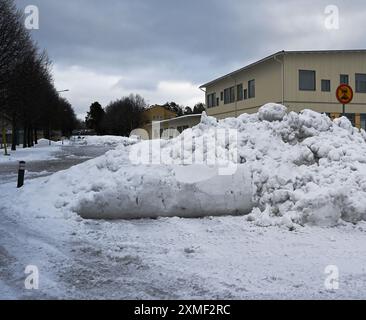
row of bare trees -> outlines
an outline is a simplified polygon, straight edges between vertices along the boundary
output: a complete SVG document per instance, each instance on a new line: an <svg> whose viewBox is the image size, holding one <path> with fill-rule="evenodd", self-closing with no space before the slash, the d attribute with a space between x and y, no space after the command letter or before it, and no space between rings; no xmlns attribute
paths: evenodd
<svg viewBox="0 0 366 320"><path fill-rule="evenodd" d="M99 135L108 134L113 135L128 136L130 132L143 124L142 112L148 107L148 105L143 97L137 94L137 95L132 94L130 95L116 100L109 103L104 110L99 102L94 102L90 107L90 109L85 120L86 128L91 129ZM183 107L174 102L167 102L163 107L176 113L177 117L185 115L196 114L201 114L205 109L205 105L202 103L197 103L193 109L189 107Z"/></svg>
<svg viewBox="0 0 366 320"><path fill-rule="evenodd" d="M10 124L12 131L12 150L15 150L19 140L18 132L22 131L23 147L30 147L37 143L38 131L42 130L45 137L50 139L52 130L61 130L62 134L68 136L78 123L72 107L68 101L60 97L54 86L51 71L51 64L45 52L41 52L31 38L29 31L24 27L24 16L16 7L13 0L0 0L0 116L3 128Z"/></svg>
<svg viewBox="0 0 366 320"><path fill-rule="evenodd" d="M142 96L132 94L130 95L116 100L109 103L105 109L97 102L95 102L91 105L85 121L87 128L94 130L99 135L107 134L121 136L128 136L132 130L138 128L141 122L141 117L142 111L146 109L147 104Z"/></svg>

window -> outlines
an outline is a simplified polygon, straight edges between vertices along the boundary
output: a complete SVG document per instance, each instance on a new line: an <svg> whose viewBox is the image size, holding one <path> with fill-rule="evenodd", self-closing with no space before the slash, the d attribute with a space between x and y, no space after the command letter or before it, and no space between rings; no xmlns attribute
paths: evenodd
<svg viewBox="0 0 366 320"><path fill-rule="evenodd" d="M232 88L228 88L224 90L224 104L227 104L235 102L235 87L230 87Z"/></svg>
<svg viewBox="0 0 366 320"><path fill-rule="evenodd" d="M244 89L244 100L247 100L248 98L248 90L246 89Z"/></svg>
<svg viewBox="0 0 366 320"><path fill-rule="evenodd" d="M329 80L322 80L321 83L321 90L324 92L330 92L331 90L331 81Z"/></svg>
<svg viewBox="0 0 366 320"><path fill-rule="evenodd" d="M217 98L216 101L216 106L219 106L220 102L218 101L221 99Z"/></svg>
<svg viewBox="0 0 366 320"><path fill-rule="evenodd" d="M249 100L251 98L255 98L255 80L250 80L248 83L248 96Z"/></svg>
<svg viewBox="0 0 366 320"><path fill-rule="evenodd" d="M356 74L356 92L361 93L366 93L366 74Z"/></svg>
<svg viewBox="0 0 366 320"><path fill-rule="evenodd" d="M224 92L221 92L220 97L222 102L224 99Z"/></svg>
<svg viewBox="0 0 366 320"><path fill-rule="evenodd" d="M242 101L243 99L243 84L239 84L238 86L237 84L237 99L238 101Z"/></svg>
<svg viewBox="0 0 366 320"><path fill-rule="evenodd" d="M299 70L299 90L304 91L315 91L316 89L316 73L315 71L305 70Z"/></svg>
<svg viewBox="0 0 366 320"><path fill-rule="evenodd" d="M365 130L366 130L366 114L361 114L360 116L361 124L361 128Z"/></svg>
<svg viewBox="0 0 366 320"><path fill-rule="evenodd" d="M215 107L216 98L216 94L214 93L212 94L207 95L207 107L210 108Z"/></svg>
<svg viewBox="0 0 366 320"><path fill-rule="evenodd" d="M236 88L232 87L230 89L230 100L231 102L235 102L235 89Z"/></svg>
<svg viewBox="0 0 366 320"><path fill-rule="evenodd" d="M230 103L230 91L229 89L225 89L224 92L224 104L226 104Z"/></svg>
<svg viewBox="0 0 366 320"><path fill-rule="evenodd" d="M343 74L341 74L340 77L340 84L347 84L348 86L349 82L349 75Z"/></svg>

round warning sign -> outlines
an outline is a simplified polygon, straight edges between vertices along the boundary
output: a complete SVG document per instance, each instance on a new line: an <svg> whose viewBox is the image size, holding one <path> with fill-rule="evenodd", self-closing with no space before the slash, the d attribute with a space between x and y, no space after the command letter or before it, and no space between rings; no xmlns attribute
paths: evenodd
<svg viewBox="0 0 366 320"><path fill-rule="evenodd" d="M336 91L336 95L339 102L343 104L349 104L353 99L353 90L350 86L345 84L341 84L337 89Z"/></svg>

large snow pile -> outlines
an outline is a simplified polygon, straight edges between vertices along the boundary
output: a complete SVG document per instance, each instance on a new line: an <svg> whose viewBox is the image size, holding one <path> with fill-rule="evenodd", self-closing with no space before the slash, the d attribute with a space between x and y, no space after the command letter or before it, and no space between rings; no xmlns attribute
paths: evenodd
<svg viewBox="0 0 366 320"><path fill-rule="evenodd" d="M253 190L252 200L255 208L247 218L263 226L278 224L291 227L293 223L300 224L313 224L325 226L337 225L341 220L355 222L366 219L366 132L353 127L348 119L344 117L332 121L327 115L304 109L301 113L287 112L287 107L276 104L267 104L261 108L257 114L244 114L237 118L229 118L218 122L213 118L203 115L201 123L192 130L188 130L174 140L166 142L161 153L163 162L184 163L188 153L184 142L193 139L201 140L215 134L218 129L237 130L237 164L245 163L252 176ZM219 161L225 149L225 142L216 146L216 155ZM203 151L203 160L208 162L213 153L206 147ZM137 148L147 148L142 144L137 144Z"/></svg>
<svg viewBox="0 0 366 320"><path fill-rule="evenodd" d="M307 109L299 114L287 111L286 107L275 104L268 104L261 108L258 113L219 121L203 114L201 123L191 130L187 130L173 140L146 141L132 145L124 144L103 156L49 177L32 181L21 192L19 204L37 212L52 212L56 209L67 215L74 211L86 218L135 218L165 216L195 217L199 216L229 214L249 214L246 218L262 226L284 225L290 228L295 224L312 224L324 226L334 226L342 221L355 222L366 219L366 132L353 127L345 117L332 121L325 115ZM231 175L219 175L216 167L208 164L225 165L228 159L237 166ZM230 132L229 137L217 140L215 146L209 144L221 129ZM134 163L137 154L148 155L150 163ZM198 150L200 164L191 165L187 164ZM228 143L233 132L238 135L233 145Z"/></svg>

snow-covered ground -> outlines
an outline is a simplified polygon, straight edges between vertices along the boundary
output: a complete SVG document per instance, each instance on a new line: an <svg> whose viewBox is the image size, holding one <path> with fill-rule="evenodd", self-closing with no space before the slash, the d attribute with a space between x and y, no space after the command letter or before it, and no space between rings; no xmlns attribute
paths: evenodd
<svg viewBox="0 0 366 320"><path fill-rule="evenodd" d="M31 213L27 211L10 213L0 206L2 215L0 224L1 298L52 298L71 299L75 298L158 299L254 299L262 298L277 299L309 299L366 298L366 252L365 248L366 226L363 222L356 226L349 224L335 228L303 227L293 231L276 227L259 227L241 217L222 217L197 219L161 218L156 220L106 221L81 220L75 217L55 216L46 212ZM39 290L24 290L24 271L27 265L36 265L39 270ZM339 269L339 289L330 291L325 288L326 275L325 270L328 265L336 265Z"/></svg>
<svg viewBox="0 0 366 320"><path fill-rule="evenodd" d="M137 141L137 137L132 139L130 138L123 137L117 136L110 136L106 135L104 136L76 136L72 137L70 142L73 144L78 145L85 145L104 146L108 146L115 147L122 144L123 145L129 145L133 139Z"/></svg>
<svg viewBox="0 0 366 320"><path fill-rule="evenodd" d="M57 153L62 145L62 142L53 142L49 146L49 140L43 139L38 140L38 144L31 148L22 149L22 147L18 147L16 151L12 151L8 147L8 152L9 156L4 156L4 149L0 149L0 164L5 163L23 161L31 161L50 160L56 158L55 154Z"/></svg>
<svg viewBox="0 0 366 320"><path fill-rule="evenodd" d="M306 109L302 114L288 113L283 106L270 104L263 107L258 114L218 121L204 115L201 124L170 141L141 142L125 139L105 155L53 175L31 181L20 191L9 185L1 185L0 219L0 284L3 288L0 296L22 298L144 298L149 299L190 298L315 298L366 298L364 290L366 283L365 263L366 211L366 151L365 132L352 127L345 117L333 122L324 115ZM37 265L40 273L40 289L33 291L24 290L24 270L27 265ZM339 290L330 290L326 285L329 269L339 273ZM80 216L97 218L145 218L140 220L84 220ZM230 130L235 129L236 137L229 130L229 138L217 139L217 129ZM201 162L199 166L186 164L193 152ZM233 175L227 175L227 168L234 169ZM184 143L193 139L193 145Z"/></svg>

